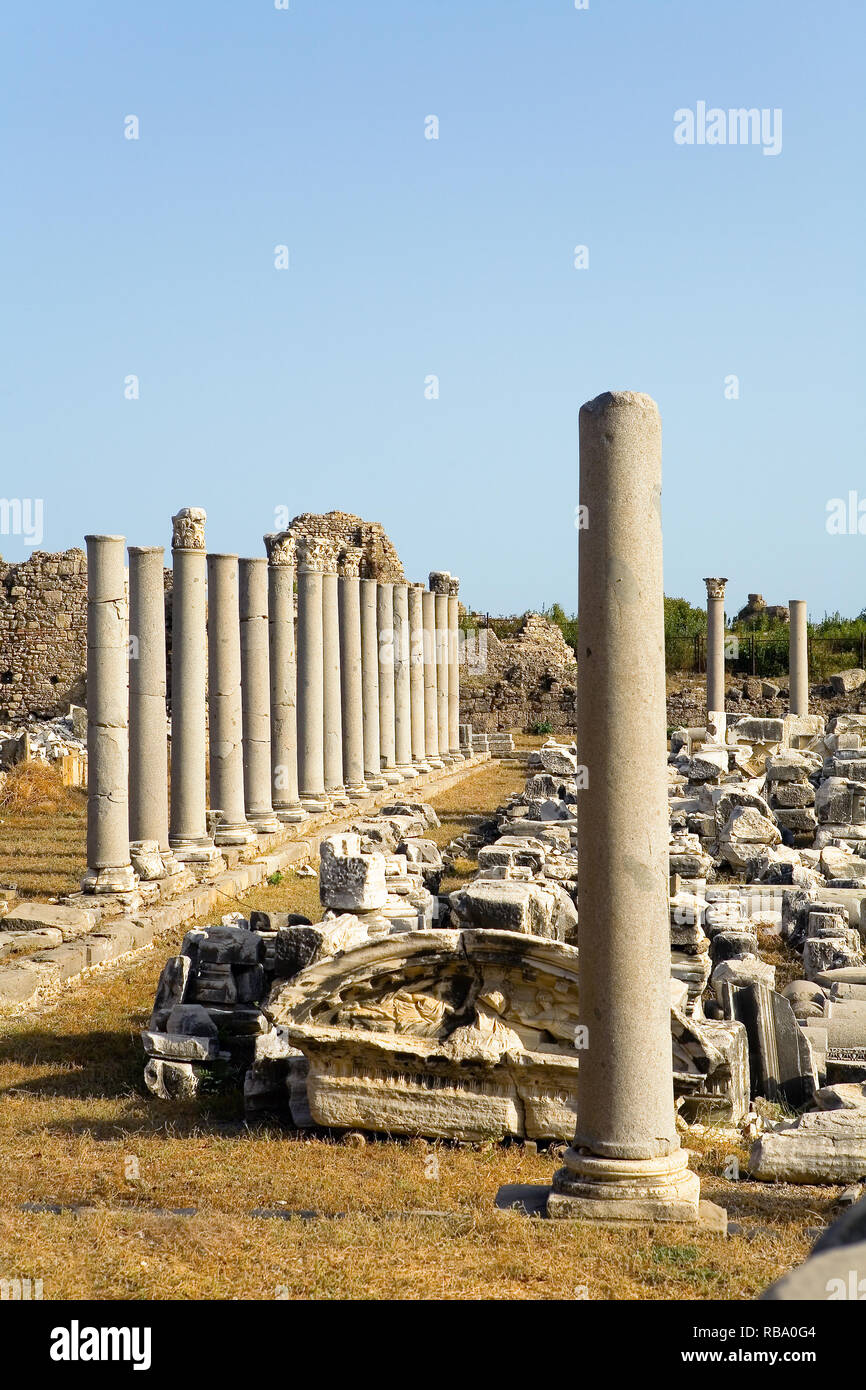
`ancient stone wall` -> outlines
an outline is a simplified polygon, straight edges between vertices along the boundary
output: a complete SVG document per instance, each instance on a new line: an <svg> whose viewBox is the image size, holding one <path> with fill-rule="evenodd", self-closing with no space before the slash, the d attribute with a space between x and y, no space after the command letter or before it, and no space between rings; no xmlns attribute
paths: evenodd
<svg viewBox="0 0 866 1390"><path fill-rule="evenodd" d="M65 712L70 702L80 702L83 696L86 655L86 557L80 549L57 553L36 552L24 563L0 563L0 720L10 721L32 714L47 718Z"/></svg>
<svg viewBox="0 0 866 1390"><path fill-rule="evenodd" d="M379 522L368 522L356 515L333 511L326 514L302 514L294 518L288 528L296 539L302 536L324 536L343 546L360 547L364 553L361 565L361 577L387 582L405 581L404 571L396 549Z"/></svg>
<svg viewBox="0 0 866 1390"><path fill-rule="evenodd" d="M519 729L527 731L540 724L547 724L553 732L571 734L575 730L577 669L573 651L566 642L559 627L537 614L528 614L521 630L513 637L499 639L493 630L482 627L467 635L463 644L461 671L461 721L483 731Z"/></svg>

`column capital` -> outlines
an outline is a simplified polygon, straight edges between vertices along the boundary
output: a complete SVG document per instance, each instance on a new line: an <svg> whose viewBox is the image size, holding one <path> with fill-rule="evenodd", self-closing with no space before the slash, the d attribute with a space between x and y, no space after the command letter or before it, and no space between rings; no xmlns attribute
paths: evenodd
<svg viewBox="0 0 866 1390"><path fill-rule="evenodd" d="M434 571L429 573L429 588L431 592L446 595L450 592L449 588L451 577L450 573L446 571Z"/></svg>
<svg viewBox="0 0 866 1390"><path fill-rule="evenodd" d="M364 559L364 551L362 547L348 546L341 550L338 561L338 571L341 577L355 579L361 576L362 563Z"/></svg>
<svg viewBox="0 0 866 1390"><path fill-rule="evenodd" d="M297 559L299 572L336 573L336 551L334 545L328 538L320 536L300 536L297 542Z"/></svg>
<svg viewBox="0 0 866 1390"><path fill-rule="evenodd" d="M725 596L725 587L728 581L727 578L705 578L704 582L707 588L707 595L709 599L719 599L723 600Z"/></svg>
<svg viewBox="0 0 866 1390"><path fill-rule="evenodd" d="M449 596L458 596L459 592L460 581L457 577L453 576L449 576L448 587Z"/></svg>
<svg viewBox="0 0 866 1390"><path fill-rule="evenodd" d="M294 535L289 531L282 531L277 533L266 533L263 538L266 549L268 562L272 567L291 567L295 564L296 550L296 543Z"/></svg>
<svg viewBox="0 0 866 1390"><path fill-rule="evenodd" d="M192 507L185 507L172 517L172 550L205 550L205 531L206 513L204 509Z"/></svg>

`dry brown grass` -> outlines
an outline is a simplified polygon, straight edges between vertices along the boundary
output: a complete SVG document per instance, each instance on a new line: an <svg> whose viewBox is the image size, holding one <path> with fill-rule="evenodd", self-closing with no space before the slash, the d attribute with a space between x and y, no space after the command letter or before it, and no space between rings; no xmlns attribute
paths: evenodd
<svg viewBox="0 0 866 1390"><path fill-rule="evenodd" d="M10 769L0 791L0 882L16 884L20 897L50 897L77 891L86 866L86 791L64 786L58 769L32 760Z"/></svg>
<svg viewBox="0 0 866 1390"><path fill-rule="evenodd" d="M0 1276L42 1278L45 1298L196 1299L236 1298L519 1299L748 1299L806 1256L810 1244L804 1230L831 1215L835 1191L728 1181L722 1174L732 1153L745 1165L746 1151L736 1135L710 1130L692 1143L705 1197L723 1204L748 1232L727 1240L677 1227L615 1231L579 1223L548 1223L494 1210L495 1191L505 1183L548 1184L556 1159L517 1144L462 1147L385 1139L356 1148L325 1135L303 1136L268 1126L245 1127L239 1097L212 1095L197 1103L160 1104L144 1091L139 1030L150 1010L160 966L182 938L176 931L135 964L120 965L71 989L49 1008L0 1028ZM491 765L436 799L447 840L474 815L494 809L521 772ZM280 883L255 889L237 904L318 912L316 880L287 873ZM255 1209L316 1212L314 1219L262 1219L249 1214ZM21 1212L22 1203L84 1204L79 1212ZM153 1210L195 1206L195 1216L158 1215Z"/></svg>

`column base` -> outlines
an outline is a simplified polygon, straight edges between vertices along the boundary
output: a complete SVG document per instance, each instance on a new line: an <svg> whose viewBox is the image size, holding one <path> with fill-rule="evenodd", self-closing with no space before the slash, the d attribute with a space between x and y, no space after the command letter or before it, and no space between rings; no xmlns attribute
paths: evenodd
<svg viewBox="0 0 866 1390"><path fill-rule="evenodd" d="M445 764L441 758L438 755L434 757L430 756L429 755L427 761L431 770L436 771L444 770Z"/></svg>
<svg viewBox="0 0 866 1390"><path fill-rule="evenodd" d="M429 762L424 759L413 762L413 765L418 775L422 776L428 774L431 770L431 766Z"/></svg>
<svg viewBox="0 0 866 1390"><path fill-rule="evenodd" d="M96 868L88 868L81 881L82 892L90 894L120 894L134 891L138 883L138 878L130 864L123 866Z"/></svg>
<svg viewBox="0 0 866 1390"><path fill-rule="evenodd" d="M256 838L256 830L249 824L226 824L220 823L216 829L213 843L217 846L238 846L253 843Z"/></svg>
<svg viewBox="0 0 866 1390"><path fill-rule="evenodd" d="M386 789L387 784L381 774L369 773L365 773L365 779L368 792L378 792Z"/></svg>
<svg viewBox="0 0 866 1390"><path fill-rule="evenodd" d="M649 1159L611 1159L568 1148L565 1157L565 1165L555 1173L547 1204L547 1215L552 1218L579 1219L616 1223L623 1221L636 1223L669 1222L696 1224L700 1219L700 1179L688 1166L688 1151L681 1149L661 1157Z"/></svg>
<svg viewBox="0 0 866 1390"><path fill-rule="evenodd" d="M281 823L290 824L299 823L307 819L308 814L300 802L283 807L274 807L276 817Z"/></svg>
<svg viewBox="0 0 866 1390"><path fill-rule="evenodd" d="M279 820L273 811L263 812L248 812L248 822L255 836L261 834L266 835L276 833L282 828Z"/></svg>
<svg viewBox="0 0 866 1390"><path fill-rule="evenodd" d="M408 764L399 764L396 769L405 781L415 780L419 775L418 769L414 765Z"/></svg>
<svg viewBox="0 0 866 1390"><path fill-rule="evenodd" d="M171 849L166 846L160 846L159 852L163 863L166 877L174 877L184 873L183 866L178 861Z"/></svg>
<svg viewBox="0 0 866 1390"><path fill-rule="evenodd" d="M350 799L345 786L327 788L327 793L329 804L331 808L342 808L350 805Z"/></svg>
<svg viewBox="0 0 866 1390"><path fill-rule="evenodd" d="M304 794L302 791L301 796L301 805L303 810L310 816L326 813L329 809L330 805L329 798L325 792Z"/></svg>
<svg viewBox="0 0 866 1390"><path fill-rule="evenodd" d="M350 801L359 801L365 799L369 794L369 787L367 783L356 786L350 786L346 788L346 793Z"/></svg>
<svg viewBox="0 0 866 1390"><path fill-rule="evenodd" d="M182 864L191 863L210 863L223 858L212 841L205 837L172 840L170 836L170 846L178 862Z"/></svg>
<svg viewBox="0 0 866 1390"><path fill-rule="evenodd" d="M394 768L390 768L382 770L382 779L387 786L399 785L404 780L401 774Z"/></svg>

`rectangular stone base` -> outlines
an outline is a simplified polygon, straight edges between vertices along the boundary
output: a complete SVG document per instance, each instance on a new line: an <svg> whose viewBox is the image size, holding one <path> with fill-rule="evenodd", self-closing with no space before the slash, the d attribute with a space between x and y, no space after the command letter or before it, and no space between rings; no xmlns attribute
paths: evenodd
<svg viewBox="0 0 866 1390"><path fill-rule="evenodd" d="M547 1201L546 1213L549 1218L578 1220L604 1226L641 1225L660 1223L673 1223L700 1227L708 1232L727 1235L727 1211L712 1202L701 1200L696 1205L686 1200L642 1199L607 1201L569 1196L551 1191Z"/></svg>

